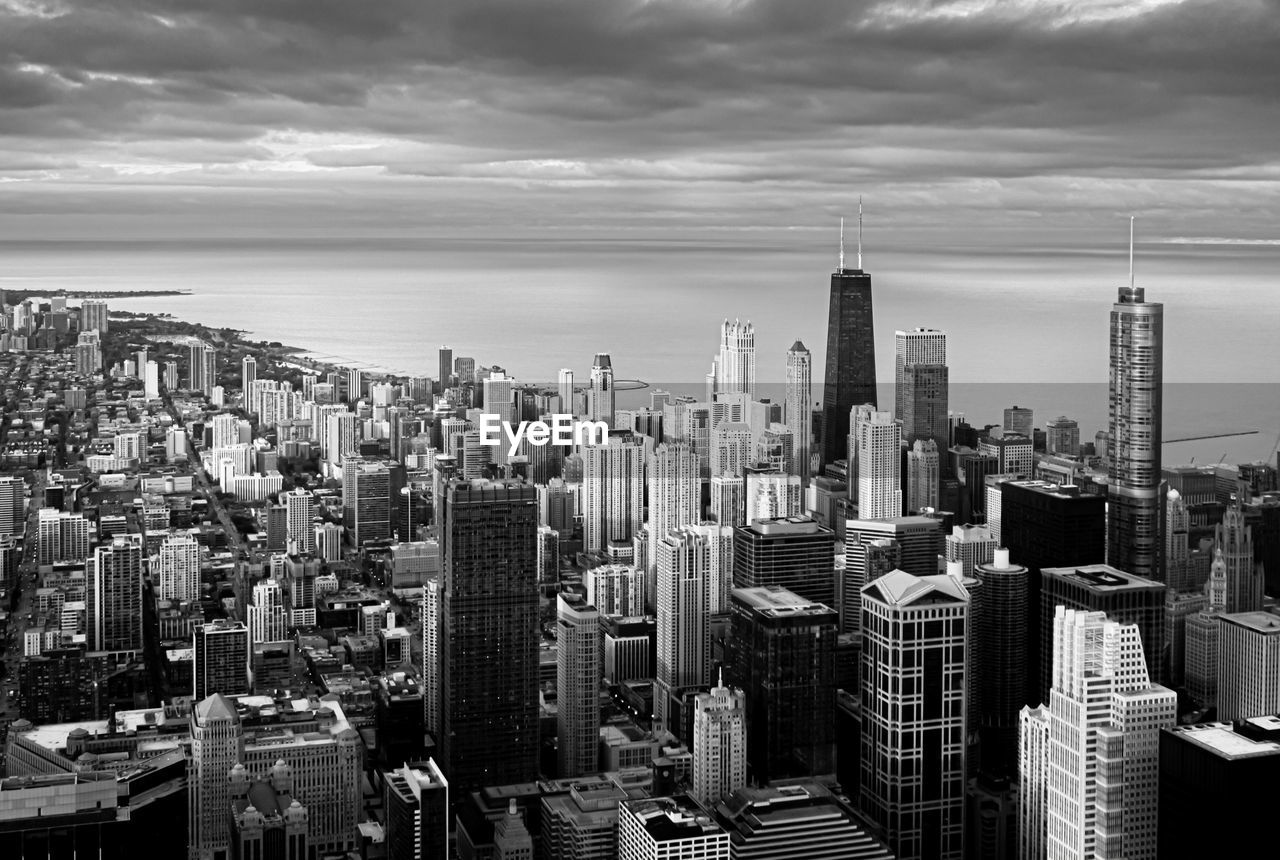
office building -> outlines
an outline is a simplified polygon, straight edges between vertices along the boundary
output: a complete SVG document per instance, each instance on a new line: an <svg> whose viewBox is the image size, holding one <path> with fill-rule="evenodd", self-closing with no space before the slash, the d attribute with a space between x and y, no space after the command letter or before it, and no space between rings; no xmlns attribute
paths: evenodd
<svg viewBox="0 0 1280 860"><path fill-rule="evenodd" d="M910 330L895 330L895 397L894 416L902 420L906 414L907 386L908 367L913 365L930 366L943 366L947 365L946 346L946 335L943 331L924 328L918 328ZM939 446L944 447L944 441L939 441ZM904 420L904 427L909 426Z"/></svg>
<svg viewBox="0 0 1280 860"><path fill-rule="evenodd" d="M1178 490L1169 488L1166 498L1165 508L1164 549L1163 568L1165 572L1166 582L1171 592L1187 592L1193 590L1190 566L1190 515L1188 507Z"/></svg>
<svg viewBox="0 0 1280 860"><path fill-rule="evenodd" d="M1007 433L1016 434L1030 439L1033 435L1034 425L1034 414L1032 409L1016 405L1003 409L1003 430Z"/></svg>
<svg viewBox="0 0 1280 860"><path fill-rule="evenodd" d="M1184 676L1187 693L1192 700L1205 709L1216 707L1218 683L1220 631L1221 621L1224 616L1228 592L1226 565L1220 552L1216 552L1203 591L1205 608L1186 617Z"/></svg>
<svg viewBox="0 0 1280 860"><path fill-rule="evenodd" d="M86 611L88 626L88 639L94 651L139 651L143 646L142 590L143 586L143 551L142 536L136 533L114 537L109 544L98 546L86 569Z"/></svg>
<svg viewBox="0 0 1280 860"><path fill-rule="evenodd" d="M644 525L644 450L640 445L629 442L620 437L611 437L606 444L587 447L583 451L583 538L585 551L603 553L611 542L629 542Z"/></svg>
<svg viewBox="0 0 1280 860"><path fill-rule="evenodd" d="M188 381L187 388L193 391L197 391L209 396L218 379L217 362L217 349L206 342L197 340L188 345Z"/></svg>
<svg viewBox="0 0 1280 860"><path fill-rule="evenodd" d="M391 469L386 462L348 458L344 465L343 508L346 528L351 537L352 544L357 547L376 541L389 541L392 537L392 506L393 478Z"/></svg>
<svg viewBox="0 0 1280 860"><path fill-rule="evenodd" d="M808 600L778 585L759 587L738 587L731 594L731 678L745 692L747 705L747 769L753 783L764 784L774 780L835 774L835 678L838 617L834 609Z"/></svg>
<svg viewBox="0 0 1280 860"><path fill-rule="evenodd" d="M902 438L909 444L922 440L932 441L941 449L947 447L950 435L948 402L949 392L949 377L947 365L938 364L908 364L903 369L902 392L902 412L898 413L901 425Z"/></svg>
<svg viewBox="0 0 1280 860"><path fill-rule="evenodd" d="M837 269L831 276L827 331L827 345L822 402L822 447L823 463L828 464L844 458L851 429L849 420L850 410L857 404L877 404L872 290L871 275L862 269L861 241L859 237L858 267L850 270L844 266L843 235Z"/></svg>
<svg viewBox="0 0 1280 860"><path fill-rule="evenodd" d="M274 579L268 578L256 582L252 589L252 601L245 607L250 641L254 644L280 642L286 640L289 621L280 582Z"/></svg>
<svg viewBox="0 0 1280 860"><path fill-rule="evenodd" d="M740 789L713 808L714 820L731 834L731 856L740 860L884 860L892 860L893 855L886 846L868 832L865 825L829 790L815 781L775 787Z"/></svg>
<svg viewBox="0 0 1280 860"><path fill-rule="evenodd" d="M753 449L754 434L748 423L737 421L724 421L716 425L711 434L710 473L712 477L723 475L742 475L747 467L754 464Z"/></svg>
<svg viewBox="0 0 1280 860"><path fill-rule="evenodd" d="M944 553L946 561L958 561L962 563L964 577L971 577L975 575L975 569L980 565L987 564L994 560L997 547L997 542L990 529L985 526L962 525L953 527L951 533L944 538Z"/></svg>
<svg viewBox="0 0 1280 860"><path fill-rule="evenodd" d="M0 475L0 536L9 535L22 535L25 531L25 480L19 476Z"/></svg>
<svg viewBox="0 0 1280 860"><path fill-rule="evenodd" d="M1147 661L1146 674L1151 678L1160 677L1164 644L1164 607L1166 588L1164 584L1127 573L1105 564L1094 564L1075 567L1043 568L1040 575L1040 682L1033 692L1046 702L1053 671L1053 621L1058 606L1088 612L1103 612L1111 620L1120 624L1135 625L1141 634L1143 650Z"/></svg>
<svg viewBox="0 0 1280 860"><path fill-rule="evenodd" d="M1138 627L1110 619L1104 612L1080 611L1058 606L1053 617L1053 664L1051 690L1047 705L1035 710L1027 708L1021 714L1020 769L1022 858L1064 860L1071 858L1156 858L1157 774L1161 730L1174 726L1176 718L1176 693L1151 682L1147 669L1149 662Z"/></svg>
<svg viewBox="0 0 1280 860"><path fill-rule="evenodd" d="M599 353L595 355L590 373L590 386L588 392L587 416L593 421L603 421L610 427L614 425L615 407L614 372L609 353Z"/></svg>
<svg viewBox="0 0 1280 860"><path fill-rule="evenodd" d="M530 781L537 776L538 728L538 589L536 575L537 496L534 487L513 481L452 482L447 486L439 513L444 579L440 633L441 697L440 762L457 797L478 787Z"/></svg>
<svg viewBox="0 0 1280 860"><path fill-rule="evenodd" d="M618 860L730 860L730 834L711 819L702 807L686 794L670 797L656 797L623 801L619 804L618 825Z"/></svg>
<svg viewBox="0 0 1280 860"><path fill-rule="evenodd" d="M1263 609L1264 577L1262 568L1255 560L1253 529L1247 525L1243 511L1238 505L1225 510L1222 522L1215 527L1214 534L1215 552L1220 552L1226 567L1227 594L1226 613L1254 612Z"/></svg>
<svg viewBox="0 0 1280 860"><path fill-rule="evenodd" d="M453 349L448 345L438 348L438 374L437 391L441 393L452 387L453 367ZM460 384L465 385L473 380L459 380Z"/></svg>
<svg viewBox="0 0 1280 860"><path fill-rule="evenodd" d="M728 394L744 394L754 400L755 388L755 366L756 362L754 330L750 321L743 323L735 319L731 324L727 319L722 323L719 351L713 362L714 389L711 395Z"/></svg>
<svg viewBox="0 0 1280 860"><path fill-rule="evenodd" d="M969 595L960 581L947 575L915 576L897 569L862 588L862 706L860 808L885 834L887 844L899 860L959 860L963 857L966 760L966 655L969 643Z"/></svg>
<svg viewBox="0 0 1280 860"><path fill-rule="evenodd" d="M941 467L938 445L931 439L917 439L912 444L911 448L907 453L907 488L906 511L909 516L919 514L927 509L936 510L940 505Z"/></svg>
<svg viewBox="0 0 1280 860"><path fill-rule="evenodd" d="M383 773L386 860L429 860L448 857L449 847L450 806L448 781L434 761L429 759L421 765L405 765L395 770Z"/></svg>
<svg viewBox="0 0 1280 860"><path fill-rule="evenodd" d="M216 619L196 626L193 638L193 654L194 672L193 701L200 702L216 693L228 696L241 696L250 694L249 665L250 643L248 630L243 623L222 619Z"/></svg>
<svg viewBox="0 0 1280 860"><path fill-rule="evenodd" d="M201 553L199 544L191 534L175 533L166 536L161 542L158 553L152 560L152 578L157 584L157 596L161 599L183 601L198 600L200 596L200 563Z"/></svg>
<svg viewBox="0 0 1280 860"><path fill-rule="evenodd" d="M662 727L673 730L673 704L681 689L706 685L710 679L710 647L709 606L713 581L711 540L690 529L680 529L669 534L658 543L656 563L656 633L657 661L654 690L654 717Z"/></svg>
<svg viewBox="0 0 1280 860"><path fill-rule="evenodd" d="M698 456L690 447L681 443L665 443L658 446L649 461L647 538L649 547L648 556L650 569L655 564L657 543L672 531L701 521L700 476Z"/></svg>
<svg viewBox="0 0 1280 860"><path fill-rule="evenodd" d="M1077 421L1066 416L1060 416L1046 423L1046 450L1048 454L1075 457L1080 454L1080 438L1079 425Z"/></svg>
<svg viewBox="0 0 1280 860"><path fill-rule="evenodd" d="M750 525L760 519L780 519L802 514L804 510L804 493L801 480L798 476L772 471L765 471L755 468L746 468L743 489L745 510L743 524Z"/></svg>
<svg viewBox="0 0 1280 860"><path fill-rule="evenodd" d="M859 424L856 437L857 455L858 512L861 519L877 519L903 516L900 469L901 461L901 427L888 412L873 412L866 421Z"/></svg>
<svg viewBox="0 0 1280 860"><path fill-rule="evenodd" d="M835 536L833 530L822 527L808 516L794 516L781 519L762 519L733 530L733 588L751 588L776 585L795 593L810 602L834 606L836 597Z"/></svg>
<svg viewBox="0 0 1280 860"><path fill-rule="evenodd" d="M310 492L299 488L281 494L281 500L287 510L287 526L286 530L287 544L295 548L298 553L307 555L315 551L315 545L313 523L314 502Z"/></svg>
<svg viewBox="0 0 1280 860"><path fill-rule="evenodd" d="M1145 302L1144 289L1133 286L1131 237L1130 284L1120 289L1110 316L1110 376L1108 442L1108 518L1107 563L1138 576L1164 581L1160 565L1161 550L1160 521L1163 508L1161 477L1163 357L1163 304Z"/></svg>
<svg viewBox="0 0 1280 860"><path fill-rule="evenodd" d="M980 666L978 690L977 726L970 726L970 732L977 731L980 739L982 772L999 779L1016 777L1017 769L1018 715L1025 702L1029 662L1027 636L1031 585L1029 569L1012 561L1008 549L994 549L992 560L975 564L972 575L981 581L982 605L975 626L977 647L970 652L971 665Z"/></svg>
<svg viewBox="0 0 1280 860"><path fill-rule="evenodd" d="M599 688L601 673L600 613L594 606L577 601L570 602L562 592L557 598L557 743L559 774L561 778L596 773L598 761L597 749L600 721Z"/></svg>
<svg viewBox="0 0 1280 860"><path fill-rule="evenodd" d="M979 456L993 457L996 461L995 472L1023 478L1031 478L1034 465L1034 449L1032 437L1007 433L998 438L985 436L980 438L978 448Z"/></svg>
<svg viewBox="0 0 1280 860"><path fill-rule="evenodd" d="M742 689L725 687L721 676L720 682L708 692L699 694L694 698L692 782L692 797L706 808L747 783L747 745L746 700Z"/></svg>
<svg viewBox="0 0 1280 860"><path fill-rule="evenodd" d="M812 472L813 407L812 400L812 355L798 339L787 352L786 363L786 385L784 409L784 421L791 431L793 446L793 472L800 477L803 485L807 486Z"/></svg>
<svg viewBox="0 0 1280 860"><path fill-rule="evenodd" d="M560 403L558 413L574 415L574 374L571 368L561 368L558 372L558 380L557 389Z"/></svg>
<svg viewBox="0 0 1280 860"><path fill-rule="evenodd" d="M837 580L837 601L840 605L842 632L857 633L860 620L861 588L876 577L873 572L881 575L890 571L876 568L876 561L890 555L897 559L895 566L915 576L926 576L938 573L938 555L943 551L941 521L926 516L908 516L875 520L864 518L846 521L844 547L845 551L844 566ZM871 546L875 541L894 541L892 548L883 545Z"/></svg>
<svg viewBox="0 0 1280 860"><path fill-rule="evenodd" d="M639 616L644 614L646 605L646 574L634 566L619 564L608 564L587 569L583 574L587 602L597 608L601 615Z"/></svg>
<svg viewBox="0 0 1280 860"><path fill-rule="evenodd" d="M1251 857L1274 839L1274 788L1280 778L1280 716L1266 715L1231 723L1215 722L1165 728L1160 734L1158 833L1157 857Z"/></svg>
<svg viewBox="0 0 1280 860"><path fill-rule="evenodd" d="M109 318L107 302L102 300L84 299L80 308L80 331L96 331L105 335L109 330Z"/></svg>
<svg viewBox="0 0 1280 860"><path fill-rule="evenodd" d="M1217 717L1225 721L1238 720L1280 713L1280 617L1268 612L1254 611L1222 615L1218 630L1217 687Z"/></svg>

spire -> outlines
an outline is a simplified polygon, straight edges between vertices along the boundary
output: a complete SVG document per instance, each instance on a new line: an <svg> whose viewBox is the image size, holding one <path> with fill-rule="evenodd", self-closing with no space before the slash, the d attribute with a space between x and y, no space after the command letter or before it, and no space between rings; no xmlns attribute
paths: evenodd
<svg viewBox="0 0 1280 860"><path fill-rule="evenodd" d="M843 271L844 267L844 217L842 216L840 220L840 235L839 248L838 267L837 271Z"/></svg>
<svg viewBox="0 0 1280 860"><path fill-rule="evenodd" d="M1130 222L1129 260L1129 284L1131 291L1134 286L1134 217L1131 215Z"/></svg>
<svg viewBox="0 0 1280 860"><path fill-rule="evenodd" d="M863 266L862 257L862 225L863 221L862 212L862 198L860 194L859 199L858 230L858 269L862 270Z"/></svg>

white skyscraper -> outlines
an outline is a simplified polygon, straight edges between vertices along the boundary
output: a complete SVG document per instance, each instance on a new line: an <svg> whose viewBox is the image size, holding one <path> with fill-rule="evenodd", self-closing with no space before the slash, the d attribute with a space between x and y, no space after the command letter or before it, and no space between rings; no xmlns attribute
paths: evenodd
<svg viewBox="0 0 1280 860"><path fill-rule="evenodd" d="M249 634L251 643L279 642L286 640L286 613L283 600L283 593L279 583L273 579L264 579L253 585L252 602L247 608Z"/></svg>
<svg viewBox="0 0 1280 860"><path fill-rule="evenodd" d="M905 388L904 368L910 365L946 365L946 335L944 331L922 328L917 328L907 331L899 330L895 332L895 405L894 416L901 419L905 412L904 392Z"/></svg>
<svg viewBox="0 0 1280 860"><path fill-rule="evenodd" d="M861 589L862 631L861 701L862 705L861 808L886 834L888 845L900 860L960 860L964 854L967 656L969 649L969 594L959 580L946 575L913 576L899 568L867 584Z"/></svg>
<svg viewBox="0 0 1280 860"><path fill-rule="evenodd" d="M1231 721L1280 713L1280 617L1268 612L1255 611L1224 615L1220 618L1217 663L1217 719Z"/></svg>
<svg viewBox="0 0 1280 860"><path fill-rule="evenodd" d="M791 430L793 439L793 468L801 478L803 485L807 486L811 468L812 420L812 357L801 341L796 341L787 353L785 406L784 421Z"/></svg>
<svg viewBox="0 0 1280 860"><path fill-rule="evenodd" d="M574 414L574 371L569 368L561 368L558 373L558 393L560 400L560 413Z"/></svg>
<svg viewBox="0 0 1280 860"><path fill-rule="evenodd" d="M705 807L710 808L731 793L746 785L746 705L743 690L725 688L722 675L718 684L708 693L702 693L695 696L693 729L692 796Z"/></svg>
<svg viewBox="0 0 1280 860"><path fill-rule="evenodd" d="M1024 708L1020 717L1020 790L1026 799L1022 819L1024 858L1120 860L1151 860L1156 857L1159 732L1176 724L1176 693L1150 681L1138 626L1109 621L1105 613L1071 610L1059 605L1055 612L1052 643L1053 669L1048 705L1038 709Z"/></svg>
<svg viewBox="0 0 1280 860"><path fill-rule="evenodd" d="M631 617L644 615L646 602L646 574L634 566L619 564L609 564L591 568L582 573L587 592L587 602L595 607L603 615L612 615Z"/></svg>
<svg viewBox="0 0 1280 860"><path fill-rule="evenodd" d="M862 422L857 428L858 492L858 511L860 519L874 519L902 516L902 496L900 478L900 449L901 427L888 412L873 412L868 420Z"/></svg>
<svg viewBox="0 0 1280 860"><path fill-rule="evenodd" d="M424 583L422 613L423 660L424 668L423 687L424 709L424 727L428 731L438 735L441 723L441 697L440 682L442 672L440 662L440 616L442 596L441 578L437 575L428 578Z"/></svg>
<svg viewBox="0 0 1280 860"><path fill-rule="evenodd" d="M679 689L708 683L710 671L710 635L708 603L712 574L711 543L703 536L688 529L681 529L671 533L658 542L656 561L656 628L657 664L654 694L655 717L665 728L668 724L672 697Z"/></svg>
<svg viewBox="0 0 1280 860"><path fill-rule="evenodd" d="M941 482L940 473L940 458L936 442L931 439L916 439L907 455L907 485L908 489L907 514L918 514L926 508L938 509Z"/></svg>
<svg viewBox="0 0 1280 860"><path fill-rule="evenodd" d="M749 425L743 422L728 421L720 424L712 431L711 476L726 474L735 475L742 474L747 466L752 465L753 434Z"/></svg>
<svg viewBox="0 0 1280 860"><path fill-rule="evenodd" d="M614 374L609 353L600 353L595 355L590 375L590 387L588 393L588 415L592 421L605 421L611 428L614 421L615 403Z"/></svg>
<svg viewBox="0 0 1280 860"><path fill-rule="evenodd" d="M781 473L747 470L744 484L745 510L744 525L750 525L758 520L783 518L802 514L804 510L804 493L801 480L798 476Z"/></svg>
<svg viewBox="0 0 1280 860"><path fill-rule="evenodd" d="M298 554L310 554L315 549L313 525L312 527L314 503L311 493L303 489L296 489L281 494L281 499L287 509L286 541L294 545Z"/></svg>
<svg viewBox="0 0 1280 860"><path fill-rule="evenodd" d="M600 717L599 690L601 676L601 642L599 624L600 614L594 606L587 604L571 604L562 592L557 598L557 729L559 776L563 779L597 772Z"/></svg>
<svg viewBox="0 0 1280 860"><path fill-rule="evenodd" d="M658 446L649 463L649 509L647 526L649 548L648 557L650 570L656 563L656 543L672 531L700 521L700 496L701 488L698 456L687 445L676 443L665 443Z"/></svg>
<svg viewBox="0 0 1280 860"><path fill-rule="evenodd" d="M614 438L608 444L589 447L583 450L583 517L584 549L589 552L603 552L611 541L629 542L643 526L644 506L644 481L643 450L641 446Z"/></svg>
<svg viewBox="0 0 1280 860"><path fill-rule="evenodd" d="M742 393L754 398L755 384L755 345L754 330L750 320L745 323L735 320L731 323L726 319L722 325L719 352L714 364L715 384L715 394L725 394Z"/></svg>
<svg viewBox="0 0 1280 860"><path fill-rule="evenodd" d="M152 562L152 576L158 583L158 598L182 601L198 600L200 596L200 546L192 535L183 533L166 536L159 547L159 552Z"/></svg>
<svg viewBox="0 0 1280 860"><path fill-rule="evenodd" d="M990 529L984 526L964 525L953 526L952 533L944 538L945 557L948 562L957 561L963 563L963 577L972 577L976 566L994 562L997 542Z"/></svg>
<svg viewBox="0 0 1280 860"><path fill-rule="evenodd" d="M156 361L147 361L143 369L144 385L144 396L149 400L159 399L159 369Z"/></svg>

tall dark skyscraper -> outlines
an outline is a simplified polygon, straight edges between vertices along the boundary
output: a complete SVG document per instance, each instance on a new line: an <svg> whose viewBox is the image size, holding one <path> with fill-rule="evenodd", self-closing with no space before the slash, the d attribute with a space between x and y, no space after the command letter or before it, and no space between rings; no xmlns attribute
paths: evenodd
<svg viewBox="0 0 1280 860"><path fill-rule="evenodd" d="M1163 304L1144 302L1144 289L1133 286L1133 248L1131 220L1129 286L1121 288L1110 315L1109 461L1107 562L1117 568L1144 577L1164 581L1160 566L1161 555L1160 522L1164 502L1161 484L1163 330Z"/></svg>
<svg viewBox="0 0 1280 860"><path fill-rule="evenodd" d="M797 516L782 519L758 520L751 525L734 528L733 547L733 584L736 589L778 585L812 602L834 607L836 594L834 556L835 534L810 518Z"/></svg>
<svg viewBox="0 0 1280 860"><path fill-rule="evenodd" d="M844 266L843 225L839 263L831 279L826 358L822 406L822 451L824 464L845 458L851 408L858 404L877 404L871 276L862 269L860 203L859 218L858 268L850 270Z"/></svg>
<svg viewBox="0 0 1280 860"><path fill-rule="evenodd" d="M537 495L534 487L517 481L453 481L443 492L442 528L444 587L441 617L441 759L455 799L479 787L533 781L538 776L538 590L536 565Z"/></svg>
<svg viewBox="0 0 1280 860"><path fill-rule="evenodd" d="M439 348L438 353L438 375L437 390L442 392L449 387L451 377L453 373L453 351L451 347L446 345Z"/></svg>

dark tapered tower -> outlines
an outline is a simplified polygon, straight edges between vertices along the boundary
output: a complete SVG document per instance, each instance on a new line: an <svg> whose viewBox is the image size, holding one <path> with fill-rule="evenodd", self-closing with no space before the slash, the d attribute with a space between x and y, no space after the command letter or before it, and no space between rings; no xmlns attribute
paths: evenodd
<svg viewBox="0 0 1280 860"><path fill-rule="evenodd" d="M831 278L826 360L822 404L822 455L825 464L846 457L850 409L857 404L877 404L871 276L862 269L860 202L859 217L858 265L855 269L845 268L842 219L840 255L837 269Z"/></svg>
<svg viewBox="0 0 1280 860"><path fill-rule="evenodd" d="M1129 286L1121 288L1110 315L1110 415L1107 562L1118 569L1143 577L1164 581L1160 567L1161 555L1160 515L1165 502L1161 482L1163 304L1145 302L1143 289L1133 285L1133 242L1131 221Z"/></svg>

